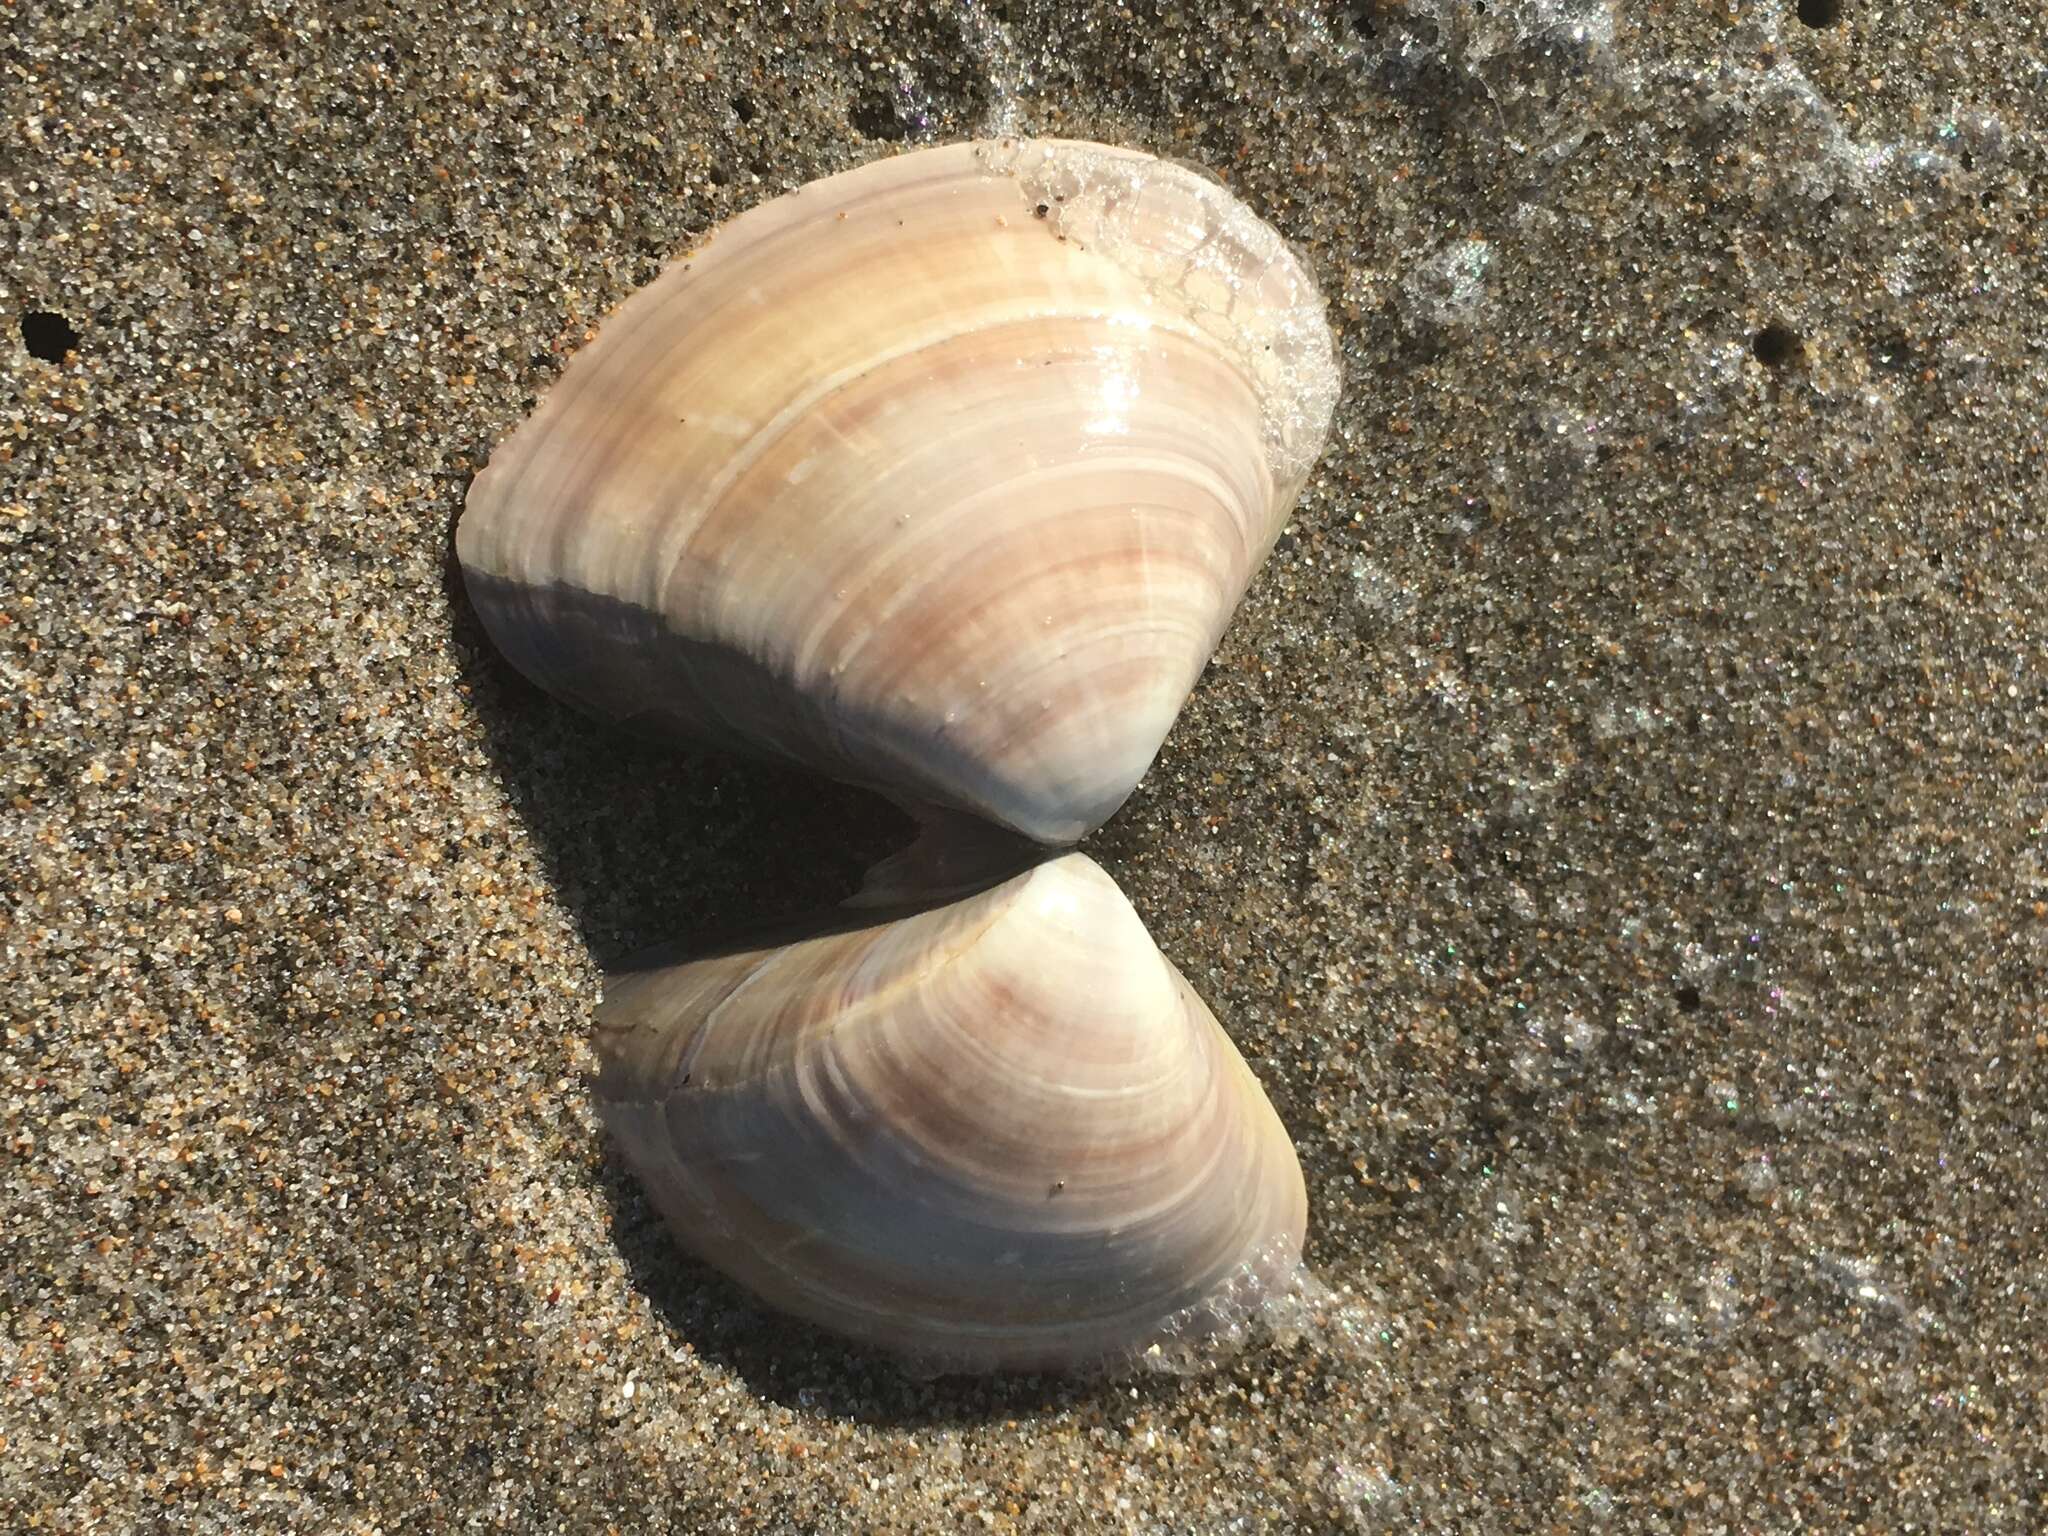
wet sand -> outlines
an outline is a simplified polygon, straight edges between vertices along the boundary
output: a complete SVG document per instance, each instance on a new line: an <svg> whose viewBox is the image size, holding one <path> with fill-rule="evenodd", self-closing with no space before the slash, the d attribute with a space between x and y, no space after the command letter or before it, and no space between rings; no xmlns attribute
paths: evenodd
<svg viewBox="0 0 2048 1536"><path fill-rule="evenodd" d="M2040 528L2048 374L2048 34L2027 6L1368 0L1324 7L1042 5L695 9L15 6L0 44L0 647L5 1049L0 1121L0 1527L48 1531L2038 1531L2048 1276L2048 553ZM615 740L512 677L465 608L448 549L467 481L608 309L724 216L872 155L1003 126L1133 144L1208 165L1300 244L1328 294L1347 372L1336 432L1298 512L1139 794L1091 844L1267 1084L1309 1173L1312 1265L1336 1297L1315 1325L1188 1379L923 1381L776 1318L677 1254L599 1132L585 1039L604 963L655 941L837 900L898 831L853 791Z"/></svg>

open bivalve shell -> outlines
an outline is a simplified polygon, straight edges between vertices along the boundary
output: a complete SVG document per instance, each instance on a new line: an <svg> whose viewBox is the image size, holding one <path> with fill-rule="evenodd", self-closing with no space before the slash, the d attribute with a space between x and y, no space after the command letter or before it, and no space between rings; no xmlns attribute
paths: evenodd
<svg viewBox="0 0 2048 1536"><path fill-rule="evenodd" d="M949 905L795 942L670 965L653 959L612 979L601 1016L599 1100L632 1165L683 1244L775 1306L930 1369L1059 1369L1123 1360L1230 1323L1217 1299L1255 1295L1293 1276L1307 1214L1303 1180L1288 1136L1248 1067L1107 876L1084 856L1069 853Z"/></svg>
<svg viewBox="0 0 2048 1536"><path fill-rule="evenodd" d="M963 810L1047 845L1073 842L1117 809L1151 761L1319 451L1337 391L1335 358L1314 282L1280 237L1219 184L1184 166L1097 144L1004 141L923 149L826 179L744 213L622 305L473 484L457 538L469 594L492 638L523 673L594 714L663 734L790 760L899 798Z"/></svg>
<svg viewBox="0 0 2048 1536"><path fill-rule="evenodd" d="M1280 237L1210 178L1142 154L1083 143L1007 141L921 150L830 178L745 213L623 305L473 484L456 539L468 593L492 637L518 669L600 718L795 763L883 791L918 813L925 831L824 934L692 960L651 959L612 979L601 1015L599 1098L635 1169L684 1244L776 1306L930 1369L1061 1368L1110 1363L1241 1330L1243 1314L1295 1281L1306 1213L1302 1177L1286 1133L1248 1068L1107 877L1081 855L1048 856L1107 819L1151 761L1320 450L1337 391L1333 347L1311 279Z"/></svg>

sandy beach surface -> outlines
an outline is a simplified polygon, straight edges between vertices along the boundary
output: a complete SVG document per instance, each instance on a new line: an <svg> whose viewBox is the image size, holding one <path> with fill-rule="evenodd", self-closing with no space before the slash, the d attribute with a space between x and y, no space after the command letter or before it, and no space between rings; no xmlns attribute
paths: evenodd
<svg viewBox="0 0 2048 1536"><path fill-rule="evenodd" d="M1357 0L1351 4L223 4L0 2L0 872L0 1530L44 1532L2037 1532L2048 1527L2048 533L2048 21L2038 6L1915 0ZM587 1034L605 963L650 942L838 900L897 833L854 791L614 739L521 683L490 650L450 571L450 531L470 478L610 308L721 219L816 176L915 145L1010 129L1134 144L1210 167L1299 244L1327 294L1347 376L1336 431L1300 507L1140 792L1090 845L1236 1039L1275 1101L1308 1171L1317 1316L1195 1377L923 1381L759 1309L672 1246L596 1122Z"/></svg>

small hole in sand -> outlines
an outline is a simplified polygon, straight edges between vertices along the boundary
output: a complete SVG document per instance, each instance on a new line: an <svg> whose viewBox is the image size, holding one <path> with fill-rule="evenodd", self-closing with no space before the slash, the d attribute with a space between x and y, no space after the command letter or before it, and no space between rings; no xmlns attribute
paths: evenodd
<svg viewBox="0 0 2048 1536"><path fill-rule="evenodd" d="M851 125L867 138L885 141L902 141L909 135L907 127L898 115L892 97L878 89L865 94L855 105L850 115Z"/></svg>
<svg viewBox="0 0 2048 1536"><path fill-rule="evenodd" d="M1804 355L1804 342L1797 332L1781 324L1770 324L1755 334L1752 341L1752 351L1756 358L1767 367L1776 370L1786 369L1800 362Z"/></svg>
<svg viewBox="0 0 2048 1536"><path fill-rule="evenodd" d="M53 312L34 310L24 314L21 321L21 333L27 349L32 356L42 361L61 364L68 353L76 349L80 340L79 334L64 317Z"/></svg>
<svg viewBox="0 0 2048 1536"><path fill-rule="evenodd" d="M1818 28L1834 25L1841 19L1846 0L1798 0L1798 17L1807 27Z"/></svg>

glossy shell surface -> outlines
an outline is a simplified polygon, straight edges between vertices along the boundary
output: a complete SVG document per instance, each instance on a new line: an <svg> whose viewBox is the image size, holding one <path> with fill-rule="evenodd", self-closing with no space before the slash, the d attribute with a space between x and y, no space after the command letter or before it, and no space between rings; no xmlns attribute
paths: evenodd
<svg viewBox="0 0 2048 1536"><path fill-rule="evenodd" d="M1049 845L1073 841L1111 815L1144 772L1289 509L1323 439L1337 388L1333 350L1312 279L1280 238L1219 184L1188 168L1131 151L1057 141L996 141L920 150L823 180L741 215L620 307L474 483L457 537L469 593L493 639L522 672L603 719L798 763L912 802L956 808Z"/></svg>
<svg viewBox="0 0 2048 1536"><path fill-rule="evenodd" d="M676 964L653 959L611 979L599 1029L602 1111L646 1187L686 1246L778 1307L932 1369L1063 1368L1123 1359L1209 1327L1212 1299L1292 1274L1307 1212L1302 1177L1287 1134L1244 1061L1106 875L1081 854L1067 854L960 901L815 938Z"/></svg>

